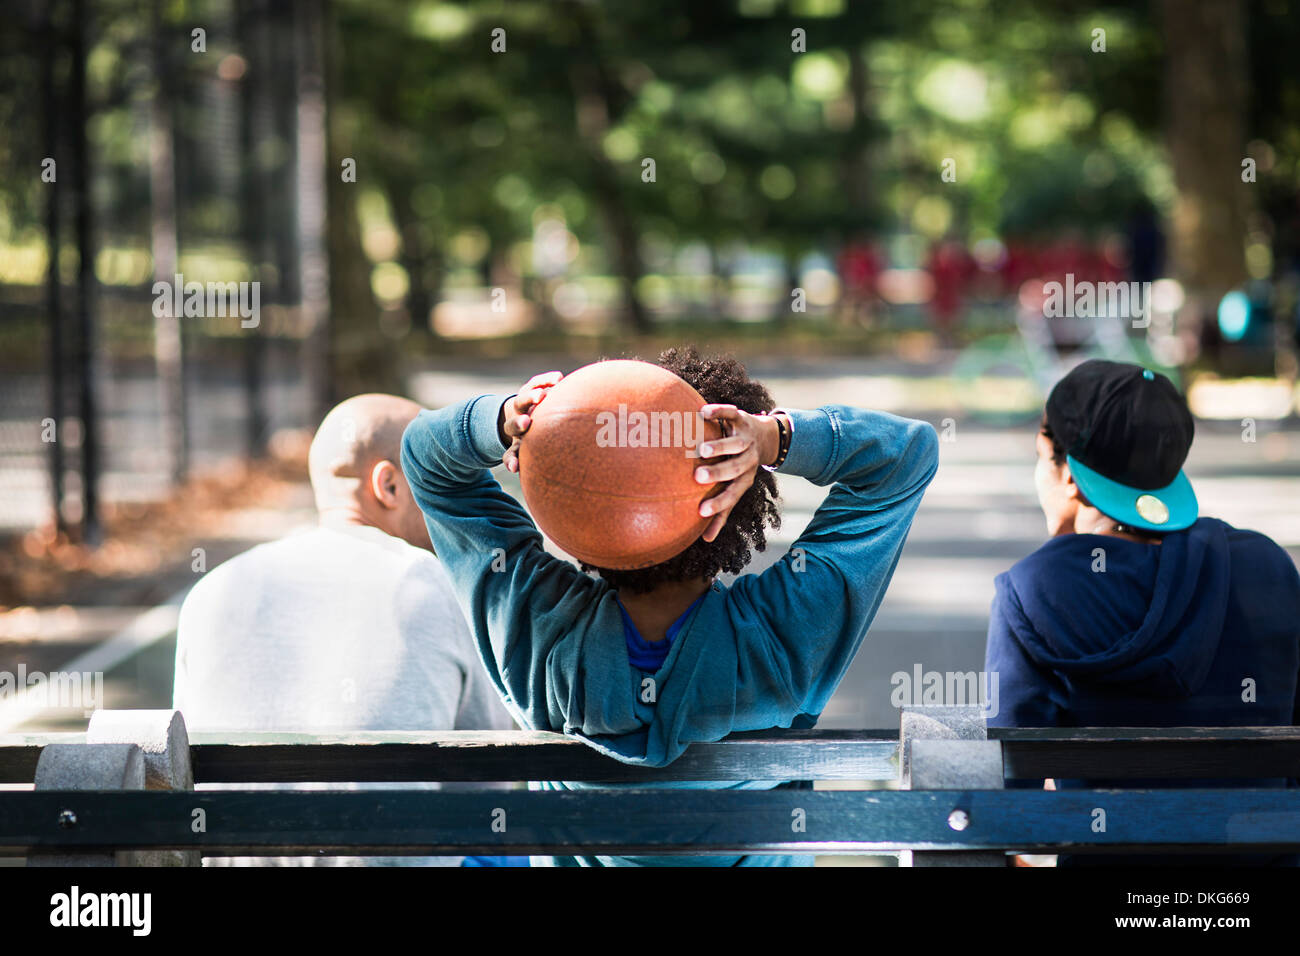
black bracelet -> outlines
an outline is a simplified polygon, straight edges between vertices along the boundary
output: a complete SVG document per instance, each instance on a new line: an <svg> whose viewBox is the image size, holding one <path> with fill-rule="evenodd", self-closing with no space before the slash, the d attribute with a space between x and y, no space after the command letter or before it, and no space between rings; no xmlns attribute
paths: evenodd
<svg viewBox="0 0 1300 956"><path fill-rule="evenodd" d="M504 431L503 425L506 419L505 410L506 404L512 402L517 393L506 398L502 403L498 410L497 421L497 431L499 440L502 442L503 450L508 450L513 443L511 438Z"/></svg>
<svg viewBox="0 0 1300 956"><path fill-rule="evenodd" d="M767 417L772 417L778 425L779 437L779 448L776 460L772 465L762 465L766 470L775 472L785 461L790 449L792 434L792 429L786 415L767 413Z"/></svg>

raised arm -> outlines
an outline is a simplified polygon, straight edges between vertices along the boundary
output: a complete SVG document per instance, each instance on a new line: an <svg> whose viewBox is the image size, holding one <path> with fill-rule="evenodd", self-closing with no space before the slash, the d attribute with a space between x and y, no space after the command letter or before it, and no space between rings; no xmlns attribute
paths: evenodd
<svg viewBox="0 0 1300 956"><path fill-rule="evenodd" d="M402 466L415 498L424 515L432 543L451 580L488 674L518 720L530 727L564 726L565 715L548 692L547 659L561 640L580 640L585 624L597 612L603 584L588 577L570 563L545 552L541 534L523 507L500 487L487 469L501 463L505 449L497 426L505 396L484 395L450 407L421 413L406 430L402 446Z"/></svg>
<svg viewBox="0 0 1300 956"><path fill-rule="evenodd" d="M795 430L783 471L835 486L789 555L763 574L745 576L707 602L664 673L659 704L650 707L637 700L637 683L621 639L621 618L610 588L542 550L540 534L524 510L485 471L503 457L501 396L483 396L457 406L419 415L405 433L402 463L437 551L449 573L491 678L526 725L578 732L624 759L660 764L672 761L690 742L717 739L734 730L796 725L820 713L855 654L887 586L922 494L937 466L937 440L929 424L841 406L788 414Z"/></svg>
<svg viewBox="0 0 1300 956"><path fill-rule="evenodd" d="M834 484L808 526L783 558L761 574L741 577L731 590L738 632L736 705L739 730L751 725L797 726L820 714L850 664L884 596L923 493L937 469L937 437L928 423L850 407L828 406L815 411L790 411L794 429L790 453L780 472L799 475L818 485Z"/></svg>

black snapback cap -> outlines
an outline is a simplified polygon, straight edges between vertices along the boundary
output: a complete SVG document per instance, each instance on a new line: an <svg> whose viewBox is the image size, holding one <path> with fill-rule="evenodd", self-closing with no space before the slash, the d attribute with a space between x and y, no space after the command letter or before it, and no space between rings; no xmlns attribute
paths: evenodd
<svg viewBox="0 0 1300 956"><path fill-rule="evenodd" d="M1138 365L1093 359L1081 363L1055 385L1046 403L1046 420L1056 440L1066 449L1072 475L1079 487L1098 510L1123 523L1153 531L1171 531L1189 527L1199 515L1195 495L1182 470L1194 437L1194 422L1185 400L1168 378Z"/></svg>

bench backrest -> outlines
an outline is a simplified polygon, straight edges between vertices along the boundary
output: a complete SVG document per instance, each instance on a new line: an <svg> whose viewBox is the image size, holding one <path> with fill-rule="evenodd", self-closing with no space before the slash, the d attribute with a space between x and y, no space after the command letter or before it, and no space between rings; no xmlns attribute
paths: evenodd
<svg viewBox="0 0 1300 956"><path fill-rule="evenodd" d="M1034 852L1147 849L1273 852L1300 850L1300 789L1173 789L1130 791L1000 789L1005 778L1272 778L1300 776L1300 728L1225 728L989 730L969 715L919 708L904 715L903 731L766 731L693 746L669 768L638 767L612 760L573 738L542 732L355 733L338 735L198 734L179 743L172 711L168 734L155 733L143 763L201 784L566 781L594 786L579 790L410 791L188 790L184 784L69 785L61 775L51 789L40 786L39 766L97 751L112 765L122 736L96 732L0 737L0 785L38 781L37 790L0 792L0 853L51 855L170 850L211 853L476 853L597 854L916 851L914 862L996 863L1007 849ZM742 780L835 782L835 789L647 789L669 783ZM882 789L901 775L905 790Z"/></svg>

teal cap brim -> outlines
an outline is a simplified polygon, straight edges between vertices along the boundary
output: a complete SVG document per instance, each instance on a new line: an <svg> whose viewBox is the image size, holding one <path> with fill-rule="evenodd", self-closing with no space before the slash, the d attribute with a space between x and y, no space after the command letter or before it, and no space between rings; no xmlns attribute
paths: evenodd
<svg viewBox="0 0 1300 956"><path fill-rule="evenodd" d="M1177 531L1190 527L1197 520L1199 507L1195 492L1182 469L1172 483L1163 488L1151 490L1129 487L1101 475L1068 454L1067 461L1076 484L1093 506L1109 517L1125 525L1158 532Z"/></svg>

